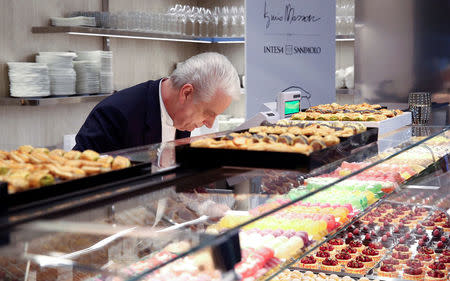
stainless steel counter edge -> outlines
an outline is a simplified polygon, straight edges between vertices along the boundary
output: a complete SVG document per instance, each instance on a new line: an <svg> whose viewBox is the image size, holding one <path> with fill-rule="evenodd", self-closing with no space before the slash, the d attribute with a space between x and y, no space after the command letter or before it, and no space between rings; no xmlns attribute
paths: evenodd
<svg viewBox="0 0 450 281"><path fill-rule="evenodd" d="M98 102L111 95L111 94L95 94L91 95L79 95L60 97L56 96L46 97L34 97L26 98L4 97L0 97L0 105L13 106L36 106L43 105L41 106L49 105L72 104L88 102Z"/></svg>

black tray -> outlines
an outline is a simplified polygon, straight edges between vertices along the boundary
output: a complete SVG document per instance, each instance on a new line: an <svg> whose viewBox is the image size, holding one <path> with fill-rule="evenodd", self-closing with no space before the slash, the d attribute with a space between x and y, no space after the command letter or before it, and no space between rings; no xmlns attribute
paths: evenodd
<svg viewBox="0 0 450 281"><path fill-rule="evenodd" d="M212 167L231 166L261 168L286 169L307 172L324 165L341 159L350 155L352 151L357 148L377 141L378 135L378 128L368 128L365 132L346 138L340 138L341 142L334 146L318 151L312 153L308 156L298 153L279 152L224 149L203 148L191 147L190 144L176 146L176 160L181 166L194 167Z"/></svg>
<svg viewBox="0 0 450 281"><path fill-rule="evenodd" d="M47 201L69 195L74 192L87 191L99 185L108 183L141 175L147 172L151 169L151 163L133 162L132 160L132 166L127 168L122 169L85 177L77 179L64 181L55 183L55 184L25 191L9 194L7 188L7 183L0 182L0 205L5 205L8 209L19 206L28 205L34 205L43 201Z"/></svg>

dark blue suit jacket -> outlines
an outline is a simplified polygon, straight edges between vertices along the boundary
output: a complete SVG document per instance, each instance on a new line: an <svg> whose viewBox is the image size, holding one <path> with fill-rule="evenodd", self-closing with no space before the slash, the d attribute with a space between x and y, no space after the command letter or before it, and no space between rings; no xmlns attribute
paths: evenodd
<svg viewBox="0 0 450 281"><path fill-rule="evenodd" d="M159 97L159 86L160 80L150 81L122 90L103 100L92 110L88 117L76 136L76 144L73 149L81 151L91 149L101 153L115 150L161 142L162 138L161 117ZM176 138L182 138L191 136L189 132L176 131Z"/></svg>

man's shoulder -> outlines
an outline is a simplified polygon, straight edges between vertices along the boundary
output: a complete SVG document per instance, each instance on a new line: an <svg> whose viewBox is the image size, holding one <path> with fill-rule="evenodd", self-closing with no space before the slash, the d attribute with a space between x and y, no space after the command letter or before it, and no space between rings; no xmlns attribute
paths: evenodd
<svg viewBox="0 0 450 281"><path fill-rule="evenodd" d="M159 80L149 80L149 81L135 85L131 87L121 90L115 93L98 104L98 106L109 107L114 107L123 108L127 104L133 104L137 105L140 104L144 105L147 99L147 95L155 91L159 91Z"/></svg>

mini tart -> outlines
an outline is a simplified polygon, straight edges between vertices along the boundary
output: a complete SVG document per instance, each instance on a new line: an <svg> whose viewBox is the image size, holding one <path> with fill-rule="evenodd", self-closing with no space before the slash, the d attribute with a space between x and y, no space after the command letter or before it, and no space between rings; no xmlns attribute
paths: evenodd
<svg viewBox="0 0 450 281"><path fill-rule="evenodd" d="M386 249L383 245L382 243L378 242L373 242L368 245L368 247L380 252L380 254L384 254L386 253Z"/></svg>
<svg viewBox="0 0 450 281"><path fill-rule="evenodd" d="M448 221L441 226L442 228L445 232L450 232L450 222Z"/></svg>
<svg viewBox="0 0 450 281"><path fill-rule="evenodd" d="M357 250L358 249L353 248L349 246L347 247L346 247L343 249L341 250L344 251L351 255L352 257L353 258L354 258L359 254Z"/></svg>
<svg viewBox="0 0 450 281"><path fill-rule="evenodd" d="M350 247L355 248L360 254L364 248L363 244L360 241L354 240L349 243L349 244Z"/></svg>
<svg viewBox="0 0 450 281"><path fill-rule="evenodd" d="M377 272L379 276L384 277L394 278L398 277L399 273L398 275L397 269L396 269L392 266L386 265L382 265L378 270Z"/></svg>
<svg viewBox="0 0 450 281"><path fill-rule="evenodd" d="M433 262L433 260L434 260L432 256L427 254L417 254L415 257L415 259L417 259L421 261L425 266Z"/></svg>
<svg viewBox="0 0 450 281"><path fill-rule="evenodd" d="M422 268L426 265L423 262L417 259L413 259L406 261L406 267L417 268Z"/></svg>
<svg viewBox="0 0 450 281"><path fill-rule="evenodd" d="M319 251L323 251L330 252L330 254L334 252L335 248L331 245L327 243L328 244L325 244L319 247Z"/></svg>
<svg viewBox="0 0 450 281"><path fill-rule="evenodd" d="M446 266L447 270L450 270L450 256L440 256L439 258L439 262L444 263Z"/></svg>
<svg viewBox="0 0 450 281"><path fill-rule="evenodd" d="M387 258L389 259L385 259L382 261L382 265L391 265L398 270L402 269L402 265L399 260L391 258Z"/></svg>
<svg viewBox="0 0 450 281"><path fill-rule="evenodd" d="M318 251L314 256L315 259L320 263L327 258L331 257L331 254L328 252L322 251Z"/></svg>
<svg viewBox="0 0 450 281"><path fill-rule="evenodd" d="M408 259L411 255L411 253L408 246L402 245L398 245L394 248L394 252L398 252L404 254L408 254Z"/></svg>
<svg viewBox="0 0 450 281"><path fill-rule="evenodd" d="M341 266L337 260L333 258L325 258L327 259L323 260L320 266L320 269L328 271L340 272L341 270Z"/></svg>
<svg viewBox="0 0 450 281"><path fill-rule="evenodd" d="M425 272L423 269L419 268L407 268L403 271L403 275L402 278L408 280L423 280L425 273Z"/></svg>
<svg viewBox="0 0 450 281"><path fill-rule="evenodd" d="M347 273L356 274L364 274L366 271L364 264L361 262L356 261L354 260L350 260L345 266L345 270Z"/></svg>
<svg viewBox="0 0 450 281"><path fill-rule="evenodd" d="M430 255L433 259L437 256L436 255L433 249L430 248L425 246L420 246L422 247L418 247L417 252L420 254L426 254Z"/></svg>
<svg viewBox="0 0 450 281"><path fill-rule="evenodd" d="M381 255L380 252L368 247L362 251L362 254L370 257L376 262L380 260L381 259Z"/></svg>
<svg viewBox="0 0 450 281"><path fill-rule="evenodd" d="M443 250L444 251L440 254L443 256L449 256L450 258L450 249L447 249Z"/></svg>
<svg viewBox="0 0 450 281"><path fill-rule="evenodd" d="M366 269L368 269L374 266L375 262L371 257L362 255L360 255L355 258L356 261L361 262L364 264Z"/></svg>
<svg viewBox="0 0 450 281"><path fill-rule="evenodd" d="M352 259L351 255L345 252L341 252L337 254L336 253L335 258L340 263L338 264L345 265Z"/></svg>
<svg viewBox="0 0 450 281"><path fill-rule="evenodd" d="M436 270L429 270L425 275L425 280L428 281L444 281L448 279L446 279L446 275L444 272Z"/></svg>
<svg viewBox="0 0 450 281"><path fill-rule="evenodd" d="M406 262L410 257L410 255L409 254L405 254L400 252L395 252L392 254L392 258L397 259L401 264L405 264Z"/></svg>
<svg viewBox="0 0 450 281"><path fill-rule="evenodd" d="M336 238L331 240L327 243L333 246L336 250L337 251L339 251L346 247L346 246L343 239L339 238Z"/></svg>
<svg viewBox="0 0 450 281"><path fill-rule="evenodd" d="M319 268L319 264L316 259L312 256L307 256L303 258L302 258L299 263L298 262L299 267L307 269L317 269Z"/></svg>
<svg viewBox="0 0 450 281"><path fill-rule="evenodd" d="M423 222L422 225L428 230L433 230L435 226L435 223L431 221L425 221L427 222Z"/></svg>
<svg viewBox="0 0 450 281"><path fill-rule="evenodd" d="M429 264L428 265L428 269L434 270L438 270L444 272L447 276L448 272L447 269L446 264L439 262L434 262Z"/></svg>

